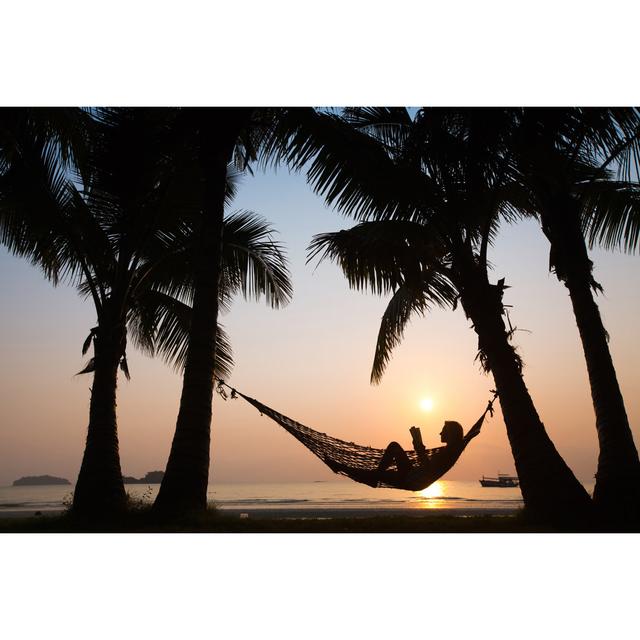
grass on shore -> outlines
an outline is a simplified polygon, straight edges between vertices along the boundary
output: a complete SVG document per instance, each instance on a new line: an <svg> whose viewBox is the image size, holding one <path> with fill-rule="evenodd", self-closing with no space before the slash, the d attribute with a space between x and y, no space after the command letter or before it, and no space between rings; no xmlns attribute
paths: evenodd
<svg viewBox="0 0 640 640"><path fill-rule="evenodd" d="M60 515L22 518L0 519L0 533L297 533L529 533L550 533L559 531L550 526L532 523L521 513L513 515L449 515L429 513L421 513L414 515L385 515L323 518L315 517L253 517L244 518L224 514L212 508L205 513L179 517L170 521L161 521L147 508L137 508L111 519L81 519L68 512Z"/></svg>

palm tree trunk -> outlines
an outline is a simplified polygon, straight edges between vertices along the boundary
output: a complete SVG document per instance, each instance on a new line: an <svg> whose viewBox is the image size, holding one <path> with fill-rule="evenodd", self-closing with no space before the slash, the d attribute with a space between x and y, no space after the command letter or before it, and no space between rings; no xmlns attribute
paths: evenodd
<svg viewBox="0 0 640 640"><path fill-rule="evenodd" d="M153 508L157 511L171 513L204 510L207 506L207 491L210 461L210 436L219 293L222 252L222 241L227 165L231 158L239 133L247 118L246 109L211 109L196 113L199 129L199 161L204 183L203 213L196 259L195 288L192 317L180 405L175 432L165 474Z"/></svg>
<svg viewBox="0 0 640 640"><path fill-rule="evenodd" d="M124 350L125 326L105 324L99 328L94 341L94 375L91 394L89 423L86 444L81 467L75 489L72 508L73 512L80 515L104 515L124 510L127 500L122 477L119 454L116 411L116 396L118 368Z"/></svg>
<svg viewBox="0 0 640 640"><path fill-rule="evenodd" d="M536 518L564 524L582 523L589 518L592 505L588 494L561 457L549 437L538 415L521 373L521 361L510 342L503 319L502 285L490 285L485 276L467 274L464 283L460 288L461 302L467 316L472 322L479 339L479 350L486 368L492 372L499 397L504 419L526 509Z"/></svg>
<svg viewBox="0 0 640 640"><path fill-rule="evenodd" d="M581 339L586 362L596 420L599 448L598 466L594 494L594 502L602 517L611 522L627 522L640 520L640 462L630 427L608 343L608 336L593 295L592 263L589 258L577 215L571 202L563 211L556 211L555 215L543 217L543 229L551 243L552 260L559 278L564 283L568 290Z"/></svg>

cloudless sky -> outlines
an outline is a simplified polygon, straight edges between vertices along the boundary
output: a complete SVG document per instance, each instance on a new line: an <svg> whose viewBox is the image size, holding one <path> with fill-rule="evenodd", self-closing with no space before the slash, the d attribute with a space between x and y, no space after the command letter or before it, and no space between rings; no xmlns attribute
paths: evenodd
<svg viewBox="0 0 640 640"><path fill-rule="evenodd" d="M3 69L2 97L9 104L190 104L378 104L497 105L638 104L636 21L627 1L572 3L487 1L373 3L328 1L313 7L313 19L288 0L271 3L156 3L151 17L146 3L112 2L109 6L65 0L61 3L9 2L3 9L3 46L12 55ZM452 536L414 536L410 545L397 536L279 536L2 536L7 637L24 635L25 619L33 636L55 635L55 622L73 597L74 613L64 618L64 636L79 639L99 619L103 636L119 636L124 628L160 639L197 634L209 625L214 602L216 627L238 636L259 635L287 601L287 615L276 618L281 638L323 638L328 627L347 635L406 635L424 631L424 615L407 615L407 589L379 589L377 584L412 584L420 573L438 578L420 586L430 633L470 635L475 639L546 634L551 620L559 632L586 640L627 635L637 624L635 593L628 580L640 569L634 536L545 536ZM377 322L384 303L348 291L337 269L326 264L313 274L301 258L293 262L296 296L289 310L278 312L239 302L225 320L236 349L235 384L319 428L360 435L377 423L383 432L369 432L382 447L393 436L409 444L408 425L417 421L432 445L442 414L466 420L477 415L492 384L474 366L475 339L461 313L440 312L412 324L380 387L370 389L367 382ZM73 477L79 467L87 420L89 378L72 376L82 365L80 346L95 318L73 291L53 290L34 269L0 251L0 485L26 473L47 472ZM533 332L516 334L527 363L526 379L549 431L573 468L588 480L596 466L595 431L583 363L567 296L546 270L546 245L532 226L504 232L493 255L498 270L515 287L506 294L516 324ZM180 382L165 366L131 353L132 381L121 385L119 404L121 450L126 474L164 466L176 414ZM238 401L214 406L213 476L231 473L234 462L245 459L254 472L275 477L279 454L293 472L315 477L325 471L277 426L256 417ZM595 255L596 275L607 291L599 300L638 443L638 257ZM324 209L302 183L294 187L283 172L276 181L262 176L246 183L237 203L255 208L276 222L293 255L302 256L311 233L339 227L341 220ZM511 465L502 422L496 414L451 473L472 477ZM415 409L415 398L425 393L438 401L433 415ZM121 593L118 616L104 616L104 602ZM549 580L549 565L562 566L556 580ZM323 624L308 625L322 606ZM157 584L163 589L140 589L140 584ZM584 602L598 602L585 616Z"/></svg>
<svg viewBox="0 0 640 640"><path fill-rule="evenodd" d="M233 343L236 364L230 384L303 423L346 440L384 448L393 439L410 448L409 426L420 425L426 446L439 446L439 429L444 419L456 419L468 428L483 410L493 384L475 362L477 339L462 311L437 310L411 323L379 386L369 385L370 369L379 321L388 300L349 290L341 272L332 263L306 264L306 249L313 234L349 227L353 222L326 208L302 177L282 169L244 178L232 209L250 209L264 216L276 227L288 253L294 288L293 302L280 311L238 297L230 313L221 318ZM91 306L66 285L54 289L29 262L9 256L3 248L0 257L0 485L9 484L19 476L46 473L75 480L82 457L88 414L90 376L75 376L82 367L81 344L96 320ZM548 271L547 242L533 221L503 228L490 255L496 279L505 276L510 287L505 296L516 331L515 340L525 361L525 378L539 413L558 449L581 480L591 482L596 469L597 447L594 418L582 352L566 289ZM241 400L226 401L214 398L211 479L218 482L327 480L337 477L287 433ZM162 362L144 357L130 348L131 382L121 379L117 396L122 473L136 475L165 467L174 427L181 385L180 377ZM595 276L606 292L598 298L636 442L640 441L640 379L637 372L640 350L636 331L640 308L640 266L639 257L594 251ZM451 479L470 479L515 470L499 409L447 477ZM433 411L425 412L418 405L423 398L433 399Z"/></svg>
<svg viewBox="0 0 640 640"><path fill-rule="evenodd" d="M117 1L105 6L64 0L60 3L8 2L3 11L3 45L12 57L3 69L2 95L8 104L427 104L492 105L638 104L636 21L627 1L572 3L443 2L349 3L332 0L313 7L313 21L291 1L228 3L155 3L152 21L146 4ZM639 570L634 536L465 536L417 536L409 546L396 536L314 536L310 546L308 536L136 536L4 536L2 540L6 614L3 627L23 636L26 619L32 635L52 635L52 624L73 598L74 614L65 618L65 637L82 639L99 618L103 636L121 634L124 627L161 639L210 626L212 602L216 607L216 627L236 635L259 635L285 601L291 605L277 621L280 638L324 637L327 623L349 635L405 635L424 630L424 617L407 615L406 589L380 589L380 584L411 583L422 572L439 578L420 587L425 602L438 608L428 621L430 633L450 634L453 619L459 634L483 638L544 635L551 621L562 632L585 640L626 634L638 625L631 579ZM294 257L295 300L287 311L276 312L239 302L225 320L237 352L233 383L318 428L369 438L382 446L393 437L409 445L408 425L422 424L426 442L433 445L442 415L467 421L480 411L492 382L474 366L475 338L461 312L440 312L412 324L380 387L368 388L368 374L382 302L349 292L336 268L325 264L313 274L301 258L311 233L339 227L341 220L283 172L276 181L264 175L246 183L237 201L275 220ZM8 257L0 250L0 485L26 473L51 472L75 479L86 430L90 378L73 376L81 367L80 346L95 318L73 291L53 290L31 266ZM546 245L533 227L505 230L492 254L500 274L515 286L505 295L516 324L533 332L516 334L527 363L526 378L542 417L564 456L580 476L589 480L596 466L595 430L579 343L566 293L546 270ZM124 473L142 473L165 464L177 409L180 381L165 366L131 353L132 382L122 384L118 401ZM325 469L281 430L237 402L214 406L213 477L234 477L234 463L271 480L288 467L292 476L319 478ZM596 255L596 275L607 292L599 300L638 443L638 257ZM496 414L450 474L471 479L512 465L500 416ZM105 618L102 604L116 591L121 594L118 615ZM416 410L416 397L429 393L437 403L433 415ZM323 614L325 624L315 625L319 603L348 602ZM577 34L588 46L567 46L567 34ZM549 565L563 566L555 580L549 580ZM140 589L140 583L163 583L163 589ZM465 616L452 592L465 597ZM374 608L376 616L353 616ZM598 601L587 614L583 603ZM348 568L349 580L335 580ZM496 616L495 592L502 594Z"/></svg>

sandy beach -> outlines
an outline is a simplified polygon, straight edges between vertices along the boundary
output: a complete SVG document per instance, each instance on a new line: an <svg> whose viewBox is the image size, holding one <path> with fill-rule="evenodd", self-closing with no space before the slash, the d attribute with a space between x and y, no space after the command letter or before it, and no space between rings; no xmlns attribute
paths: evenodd
<svg viewBox="0 0 640 640"><path fill-rule="evenodd" d="M423 510L413 509L374 509L341 508L337 509L256 509L249 511L237 509L221 509L220 514L230 517L261 519L322 519L399 517L416 518L441 518L445 517L466 518L478 516L505 517L514 516L518 513L518 509L459 509L455 508Z"/></svg>
<svg viewBox="0 0 640 640"><path fill-rule="evenodd" d="M468 518L478 516L505 517L514 516L518 513L518 509L504 509L479 508L471 509L433 509L429 510L407 509L369 509L347 508L325 509L253 509L249 511L241 509L225 509L217 510L220 515L231 518L250 519L299 519L303 520L316 519L398 517L421 518L455 517ZM5 519L58 517L64 514L64 510L28 511L5 511L0 514L0 522Z"/></svg>
<svg viewBox="0 0 640 640"><path fill-rule="evenodd" d="M30 511L6 511L0 518L0 532L8 533L29 532L89 533L98 532L114 533L125 532L154 533L190 532L211 533L331 533L335 532L368 533L501 533L554 531L546 526L538 526L525 520L518 509L436 509L428 510L406 509L254 509L249 511L238 509L213 509L204 514L180 519L167 523L157 521L149 509L145 508L128 513L118 520L106 522L99 519L77 519L61 511L42 511L39 515Z"/></svg>
<svg viewBox="0 0 640 640"><path fill-rule="evenodd" d="M276 508L254 509L250 510L233 508L216 509L218 515L228 518L251 519L295 519L304 520L323 519L404 517L413 518L440 518L444 517L471 518L476 516L505 517L513 517L518 513L519 509L509 509L501 508L497 509L487 508L464 509L458 508L419 510L414 508L401 509L397 508L384 509L356 508L314 509ZM66 511L57 509L49 510L25 510L3 511L0 515L0 523L4 520L61 517Z"/></svg>

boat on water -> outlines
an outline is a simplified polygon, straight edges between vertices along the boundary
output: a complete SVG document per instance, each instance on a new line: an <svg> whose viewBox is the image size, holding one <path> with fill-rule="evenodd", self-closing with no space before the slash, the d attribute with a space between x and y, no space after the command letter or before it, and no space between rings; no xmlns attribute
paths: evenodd
<svg viewBox="0 0 640 640"><path fill-rule="evenodd" d="M480 480L480 484L484 487L519 487L519 480L517 476L512 476L505 474L498 473L498 477L487 477L483 476Z"/></svg>

